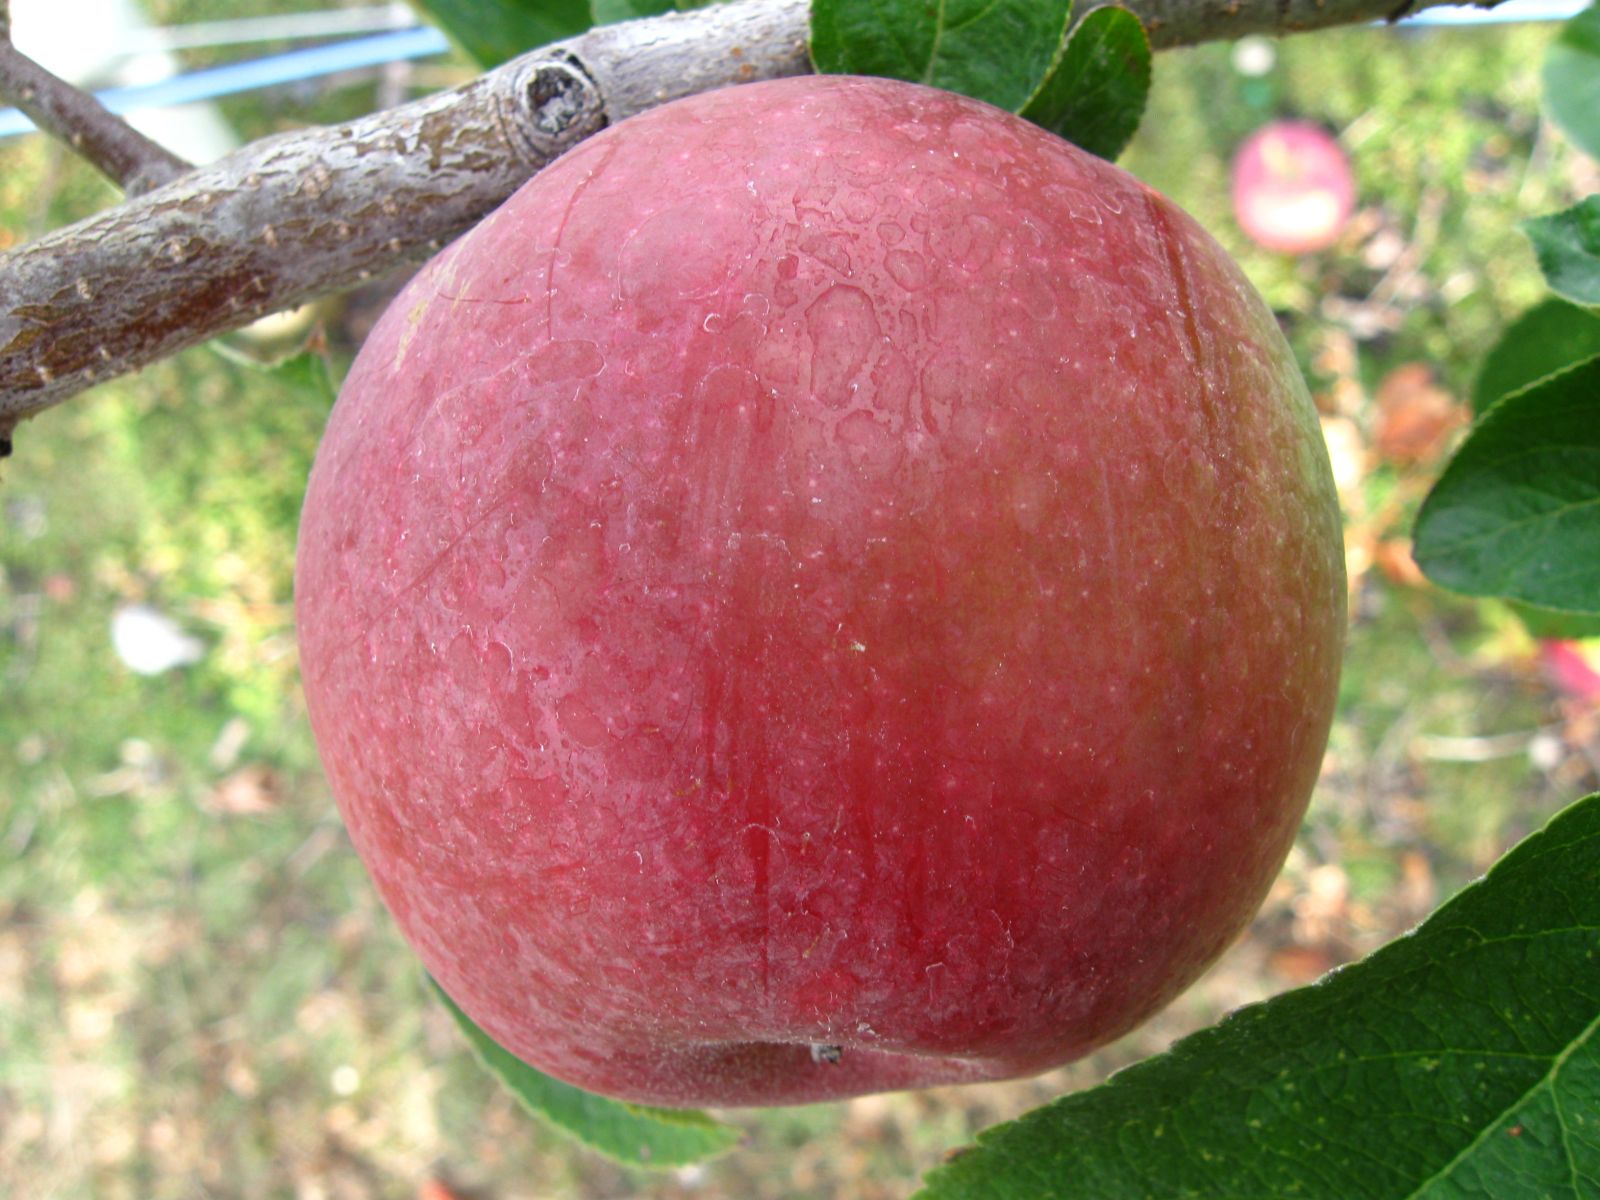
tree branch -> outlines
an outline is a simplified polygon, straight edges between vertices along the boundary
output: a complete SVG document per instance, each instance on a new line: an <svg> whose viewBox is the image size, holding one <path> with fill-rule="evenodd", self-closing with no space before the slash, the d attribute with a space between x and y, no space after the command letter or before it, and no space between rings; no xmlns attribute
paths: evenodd
<svg viewBox="0 0 1600 1200"><path fill-rule="evenodd" d="M190 168L188 164L111 113L92 96L50 72L17 50L10 40L8 26L0 24L0 96L14 105L30 118L39 129L59 138L132 196L173 180Z"/></svg>
<svg viewBox="0 0 1600 1200"><path fill-rule="evenodd" d="M1142 20L1154 50L1169 49L1215 41L1231 41L1250 35L1284 36L1340 26L1396 20L1431 7L1461 3L1488 10L1498 6L1501 0L1403 0L1397 7L1397 0L1116 0ZM1108 0L1093 0L1073 15L1075 20Z"/></svg>
<svg viewBox="0 0 1600 1200"><path fill-rule="evenodd" d="M807 72L808 0L740 0L734 3L604 27L521 57L464 87L332 129L312 129L267 139L128 202L0 256L0 443L8 439L17 422L95 383L153 362L186 346L429 254L483 217L552 158L601 127L671 99L727 85ZM1368 21L1385 16L1395 0L1127 0L1159 47ZM1445 0L1418 0L1419 9Z"/></svg>

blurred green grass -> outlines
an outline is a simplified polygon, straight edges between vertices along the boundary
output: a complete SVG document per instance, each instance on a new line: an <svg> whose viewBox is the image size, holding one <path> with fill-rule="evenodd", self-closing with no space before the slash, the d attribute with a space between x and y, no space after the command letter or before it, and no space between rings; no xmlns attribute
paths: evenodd
<svg viewBox="0 0 1600 1200"><path fill-rule="evenodd" d="M1503 611L1368 575L1358 595L1339 713L1323 778L1299 845L1252 935L1171 1011L1115 1048L1040 1080L739 1116L748 1145L722 1162L664 1177L624 1171L582 1154L522 1116L468 1058L379 906L341 831L315 761L295 678L290 571L300 495L329 399L303 372L255 370L203 347L79 398L23 426L0 482L0 1175L17 1196L410 1197L436 1176L471 1196L895 1196L973 1132L1155 1050L1175 1035L1385 941L1583 788L1588 767L1571 753L1534 765L1520 749L1472 763L1426 752L1426 736L1480 746L1500 734L1550 736L1562 718L1525 658L1526 644ZM1190 209L1239 259L1278 312L1324 405L1370 436L1376 384L1398 365L1423 362L1459 397L1495 334L1542 289L1515 222L1594 186L1595 172L1538 119L1537 66L1552 27L1412 33L1362 28L1276 43L1277 66L1262 80L1239 76L1224 45L1161 57L1149 114L1125 164ZM1226 189L1228 154L1245 132L1278 113L1325 121L1342 130L1359 178L1362 210L1351 234L1331 253L1297 262L1254 249L1233 226ZM114 192L40 138L0 145L0 241L10 245L115 200ZM167 611L207 645L199 663L155 678L133 675L113 654L108 628L116 606L137 600ZM282 93L228 100L224 111L246 137L363 112L375 93L360 81L324 94ZM1420 469L1368 463L1351 522L1414 505ZM170 22L241 14L224 0L163 0L154 14Z"/></svg>

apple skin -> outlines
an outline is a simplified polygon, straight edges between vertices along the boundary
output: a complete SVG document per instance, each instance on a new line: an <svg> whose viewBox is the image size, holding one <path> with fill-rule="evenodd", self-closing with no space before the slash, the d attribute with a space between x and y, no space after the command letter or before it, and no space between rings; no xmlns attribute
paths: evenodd
<svg viewBox="0 0 1600 1200"><path fill-rule="evenodd" d="M595 1092L668 1106L777 1104L1036 1073L1102 1045L1166 1004L1230 943L1257 907L1295 834L1326 743L1344 625L1344 573L1334 489L1312 405L1275 323L1227 257L1191 219L1122 171L996 109L943 92L881 80L809 76L680 100L619 124L565 155L418 274L368 339L336 405L308 487L296 573L305 691L320 752L355 846L427 970L491 1036L538 1068Z"/></svg>
<svg viewBox="0 0 1600 1200"><path fill-rule="evenodd" d="M1243 231L1262 248L1298 256L1326 250L1338 241L1355 207L1355 183L1348 157L1335 138L1317 124L1288 120L1269 123L1251 134L1236 152L1232 169L1232 193L1236 218Z"/></svg>

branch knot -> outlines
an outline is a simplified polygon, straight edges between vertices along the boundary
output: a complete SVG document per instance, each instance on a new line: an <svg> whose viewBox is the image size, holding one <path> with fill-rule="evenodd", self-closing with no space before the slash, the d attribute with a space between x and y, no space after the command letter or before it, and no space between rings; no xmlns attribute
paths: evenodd
<svg viewBox="0 0 1600 1200"><path fill-rule="evenodd" d="M559 47L527 64L525 77L513 92L513 111L505 115L508 134L540 167L578 142L605 127L607 123L604 98L576 55Z"/></svg>

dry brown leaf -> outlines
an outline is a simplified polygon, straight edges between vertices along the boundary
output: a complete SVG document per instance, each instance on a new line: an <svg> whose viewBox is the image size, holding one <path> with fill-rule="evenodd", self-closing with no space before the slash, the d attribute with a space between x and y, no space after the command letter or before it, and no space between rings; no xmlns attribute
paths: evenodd
<svg viewBox="0 0 1600 1200"><path fill-rule="evenodd" d="M272 811L278 807L280 786L276 775L267 767L257 764L244 767L232 773L219 782L204 802L205 809L213 813L229 815L257 815Z"/></svg>
<svg viewBox="0 0 1600 1200"><path fill-rule="evenodd" d="M1302 986L1312 983L1339 964L1339 958L1326 946L1291 944L1273 950L1267 960L1267 967L1273 974L1291 986Z"/></svg>
<svg viewBox="0 0 1600 1200"><path fill-rule="evenodd" d="M1327 327L1322 333L1320 344L1313 362L1313 367L1321 374L1342 377L1354 377L1358 367L1356 343L1347 331L1333 327Z"/></svg>
<svg viewBox="0 0 1600 1200"><path fill-rule="evenodd" d="M1295 898L1292 905L1294 916L1294 936L1297 943L1308 945L1324 944L1335 939L1349 922L1349 879L1341 866L1329 862L1313 868L1306 876L1305 891Z"/></svg>
<svg viewBox="0 0 1600 1200"><path fill-rule="evenodd" d="M1413 558L1411 540L1403 538L1393 538L1376 543L1373 560L1384 576L1392 582L1405 587L1424 587L1428 582Z"/></svg>
<svg viewBox="0 0 1600 1200"><path fill-rule="evenodd" d="M1427 856L1418 850L1407 850L1401 858L1401 879L1399 889L1399 900L1406 914L1412 919L1418 919L1432 911L1437 901L1437 885L1432 866Z"/></svg>
<svg viewBox="0 0 1600 1200"><path fill-rule="evenodd" d="M1374 449L1380 459L1402 467L1433 462L1443 453L1453 434L1470 420L1467 409L1437 383L1432 367L1423 363L1408 363L1391 370L1380 383L1377 390L1377 411L1374 433Z"/></svg>

